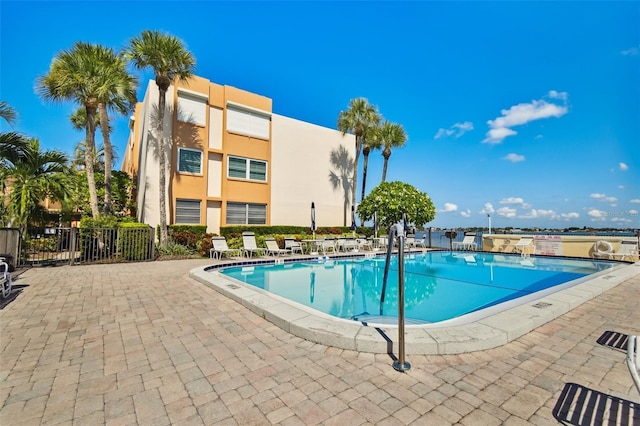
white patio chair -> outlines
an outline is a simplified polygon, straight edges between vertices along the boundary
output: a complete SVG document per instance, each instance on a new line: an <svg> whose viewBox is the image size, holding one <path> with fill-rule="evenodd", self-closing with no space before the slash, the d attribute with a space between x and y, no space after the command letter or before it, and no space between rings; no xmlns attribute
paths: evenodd
<svg viewBox="0 0 640 426"><path fill-rule="evenodd" d="M476 234L474 233L465 233L464 237L462 241L453 242L453 249L470 250L477 250L477 243L475 242Z"/></svg>
<svg viewBox="0 0 640 426"><path fill-rule="evenodd" d="M639 393L640 391L640 347L639 349L640 341L640 336L629 335L627 343L627 355L626 362L633 381Z"/></svg>
<svg viewBox="0 0 640 426"><path fill-rule="evenodd" d="M611 259L620 260L625 260L627 257L629 260L633 260L638 254L638 246L636 241L628 240L622 240L619 248L614 252L608 253L608 257Z"/></svg>
<svg viewBox="0 0 640 426"><path fill-rule="evenodd" d="M245 256L251 258L254 253L258 256L262 256L266 250L258 247L257 244L254 233L246 231L242 233L243 243L243 250Z"/></svg>
<svg viewBox="0 0 640 426"><path fill-rule="evenodd" d="M239 249L232 249L228 247L225 237L219 236L221 237L212 237L212 247L210 250L210 258L221 259L223 255L240 256L241 252Z"/></svg>
<svg viewBox="0 0 640 426"><path fill-rule="evenodd" d="M319 246L319 251L320 251L325 255L329 252L335 253L336 251L335 240L330 239L326 239L320 243Z"/></svg>
<svg viewBox="0 0 640 426"><path fill-rule="evenodd" d="M7 298L11 294L12 288L12 276L9 270L9 264L6 262L4 257L0 257L0 282L2 297Z"/></svg>
<svg viewBox="0 0 640 426"><path fill-rule="evenodd" d="M265 240L267 247L267 254L275 256L285 255L290 254L292 253L290 249L285 249L287 248L282 249L279 247L275 238L269 237L265 238Z"/></svg>
<svg viewBox="0 0 640 426"><path fill-rule="evenodd" d="M292 254L299 252L300 254L304 254L304 251L302 246L300 242L299 242L293 238L285 238L285 249L286 249L290 250Z"/></svg>

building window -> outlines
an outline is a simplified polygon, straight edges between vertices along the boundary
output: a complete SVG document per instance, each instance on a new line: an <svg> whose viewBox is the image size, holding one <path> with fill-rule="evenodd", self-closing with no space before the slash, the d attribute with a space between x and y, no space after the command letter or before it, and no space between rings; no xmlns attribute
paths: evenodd
<svg viewBox="0 0 640 426"><path fill-rule="evenodd" d="M263 112L246 107L246 109L241 106L232 106L227 104L227 131L231 133L235 133L252 137L269 140L270 132L270 122L271 118L269 113Z"/></svg>
<svg viewBox="0 0 640 426"><path fill-rule="evenodd" d="M191 200L177 199L176 202L176 224L200 224L201 222L200 218L201 200Z"/></svg>
<svg viewBox="0 0 640 426"><path fill-rule="evenodd" d="M267 205L265 204L237 203L227 202L226 219L226 223L230 225L234 224L239 225L266 225Z"/></svg>
<svg viewBox="0 0 640 426"><path fill-rule="evenodd" d="M177 116L179 121L204 126L206 125L206 119L207 103L208 99L206 95L184 90L179 88L178 91L178 112Z"/></svg>
<svg viewBox="0 0 640 426"><path fill-rule="evenodd" d="M178 148L178 172L198 174L202 174L202 153L201 151L183 148Z"/></svg>
<svg viewBox="0 0 640 426"><path fill-rule="evenodd" d="M267 182L267 163L264 161L228 156L228 177L233 178L244 179L263 182Z"/></svg>

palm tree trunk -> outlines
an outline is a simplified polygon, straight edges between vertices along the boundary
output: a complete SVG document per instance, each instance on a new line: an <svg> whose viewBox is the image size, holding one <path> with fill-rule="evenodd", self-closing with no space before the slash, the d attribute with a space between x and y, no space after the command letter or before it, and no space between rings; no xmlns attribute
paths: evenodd
<svg viewBox="0 0 640 426"><path fill-rule="evenodd" d="M164 140L164 119L167 89L159 86L160 95L159 98L159 108L157 128L158 137L159 167L159 196L160 231L160 245L166 248L168 241L167 219L166 202L166 158Z"/></svg>
<svg viewBox="0 0 640 426"><path fill-rule="evenodd" d="M369 155L370 151L370 148L366 147L365 147L363 151L363 178L361 196L361 201L363 200L365 196L366 182L367 178L368 160Z"/></svg>
<svg viewBox="0 0 640 426"><path fill-rule="evenodd" d="M351 199L352 205L356 205L357 178L358 170L359 157L361 152L361 137L356 133L356 152L354 162L354 167L352 181L352 190Z"/></svg>
<svg viewBox="0 0 640 426"><path fill-rule="evenodd" d="M363 179L362 184L361 201L363 200L365 196L366 184L367 177L368 163L368 159L370 151L370 149L367 145L363 150ZM361 226L364 226L364 222L361 218Z"/></svg>
<svg viewBox="0 0 640 426"><path fill-rule="evenodd" d="M384 182L386 181L387 167L388 162L388 158L385 157L383 165L382 178L382 182Z"/></svg>
<svg viewBox="0 0 640 426"><path fill-rule="evenodd" d="M104 201L104 215L107 216L111 214L112 196L112 145L110 139L109 117L104 103L100 103L98 106L101 132L103 137L104 149L104 168L105 166L104 175L105 190Z"/></svg>
<svg viewBox="0 0 640 426"><path fill-rule="evenodd" d="M91 106L86 106L86 115L87 119L86 126L86 133L85 138L86 142L85 157L85 168L87 179L90 198L90 204L93 218L97 219L100 215L95 179L94 168L95 136L95 120L96 108Z"/></svg>

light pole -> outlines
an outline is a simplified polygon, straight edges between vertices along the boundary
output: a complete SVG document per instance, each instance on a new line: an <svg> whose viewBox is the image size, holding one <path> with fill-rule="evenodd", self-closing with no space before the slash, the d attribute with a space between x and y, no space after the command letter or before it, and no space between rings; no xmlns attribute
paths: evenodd
<svg viewBox="0 0 640 426"><path fill-rule="evenodd" d="M490 214L487 214L488 220L488 233L491 234L491 218Z"/></svg>

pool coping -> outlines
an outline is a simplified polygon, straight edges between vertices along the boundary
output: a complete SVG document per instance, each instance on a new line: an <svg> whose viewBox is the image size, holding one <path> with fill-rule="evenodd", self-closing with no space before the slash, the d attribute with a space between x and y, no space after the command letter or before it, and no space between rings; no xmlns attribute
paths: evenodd
<svg viewBox="0 0 640 426"><path fill-rule="evenodd" d="M586 302L625 281L640 274L640 261L632 264L622 263L613 269L593 274L593 278L567 288L466 324L458 325L405 325L405 354L457 354L489 349L504 345ZM313 342L338 348L370 353L398 353L398 325L370 324L333 317L266 291L247 285L218 273L217 269L240 266L308 261L316 261L318 256L245 260L195 268L190 271L190 277L237 302L291 334ZM351 255L337 255L330 258L361 258L367 255L360 253Z"/></svg>

